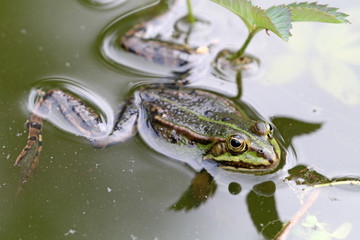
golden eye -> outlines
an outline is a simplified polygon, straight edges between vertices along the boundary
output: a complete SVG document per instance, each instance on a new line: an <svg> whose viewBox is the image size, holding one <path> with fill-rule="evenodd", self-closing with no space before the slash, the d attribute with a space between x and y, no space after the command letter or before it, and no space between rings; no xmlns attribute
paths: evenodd
<svg viewBox="0 0 360 240"><path fill-rule="evenodd" d="M233 153L241 153L245 151L247 146L245 140L239 135L233 134L235 135L231 135L228 137L226 142L227 142L228 149Z"/></svg>

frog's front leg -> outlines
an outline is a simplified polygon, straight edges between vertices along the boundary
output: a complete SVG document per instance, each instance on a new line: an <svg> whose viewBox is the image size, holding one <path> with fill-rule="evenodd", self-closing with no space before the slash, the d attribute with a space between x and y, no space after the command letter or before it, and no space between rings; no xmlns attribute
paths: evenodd
<svg viewBox="0 0 360 240"><path fill-rule="evenodd" d="M93 139L90 139L92 146L99 148L105 148L112 145L123 142L137 134L137 125L139 114L139 104L134 101L134 98L129 98L126 103L120 106L117 111L116 121L111 133L107 136Z"/></svg>

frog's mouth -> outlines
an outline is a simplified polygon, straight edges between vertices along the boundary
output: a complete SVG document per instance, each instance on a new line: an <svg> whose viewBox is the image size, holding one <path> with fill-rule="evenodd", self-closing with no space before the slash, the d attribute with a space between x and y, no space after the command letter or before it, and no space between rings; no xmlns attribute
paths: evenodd
<svg viewBox="0 0 360 240"><path fill-rule="evenodd" d="M262 171L266 170L267 171L275 168L278 164L267 165L265 164L257 164L257 165L240 161L216 161L216 164L220 167L224 169L234 170L243 171Z"/></svg>
<svg viewBox="0 0 360 240"><path fill-rule="evenodd" d="M266 159L262 158L261 161L253 162L248 161L244 161L238 158L235 160L231 157L233 156L228 156L224 155L220 157L214 157L212 154L208 155L203 158L204 160L208 160L215 163L218 167L228 170L239 171L248 172L252 172L256 171L261 172L267 171L265 172L271 171L276 168L279 164L280 161L277 159Z"/></svg>

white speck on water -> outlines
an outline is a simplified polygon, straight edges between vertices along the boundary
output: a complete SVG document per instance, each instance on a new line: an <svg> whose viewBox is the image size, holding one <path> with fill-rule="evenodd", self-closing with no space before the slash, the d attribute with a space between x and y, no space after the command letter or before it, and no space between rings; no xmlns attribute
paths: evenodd
<svg viewBox="0 0 360 240"><path fill-rule="evenodd" d="M66 67L70 67L72 65L68 62L66 62L65 65Z"/></svg>
<svg viewBox="0 0 360 240"><path fill-rule="evenodd" d="M10 154L8 154L6 158L7 160L10 159Z"/></svg>
<svg viewBox="0 0 360 240"><path fill-rule="evenodd" d="M40 52L44 50L44 47L43 46L39 46L38 49Z"/></svg>
<svg viewBox="0 0 360 240"><path fill-rule="evenodd" d="M53 156L50 156L51 159L53 159Z"/></svg>
<svg viewBox="0 0 360 240"><path fill-rule="evenodd" d="M84 211L81 213L84 215L87 213Z"/></svg>
<svg viewBox="0 0 360 240"><path fill-rule="evenodd" d="M70 229L67 233L63 234L66 236L71 235L69 234L74 235L76 232L76 230Z"/></svg>
<svg viewBox="0 0 360 240"><path fill-rule="evenodd" d="M137 237L132 234L130 236L132 240L137 240L139 238Z"/></svg>
<svg viewBox="0 0 360 240"><path fill-rule="evenodd" d="M17 137L22 136L22 133L17 133L16 135Z"/></svg>
<svg viewBox="0 0 360 240"><path fill-rule="evenodd" d="M5 145L1 147L4 149L7 147Z"/></svg>
<svg viewBox="0 0 360 240"><path fill-rule="evenodd" d="M22 29L20 30L21 34L26 35L27 34L27 30L26 29Z"/></svg>
<svg viewBox="0 0 360 240"><path fill-rule="evenodd" d="M111 188L107 187L107 192L111 192L113 190Z"/></svg>

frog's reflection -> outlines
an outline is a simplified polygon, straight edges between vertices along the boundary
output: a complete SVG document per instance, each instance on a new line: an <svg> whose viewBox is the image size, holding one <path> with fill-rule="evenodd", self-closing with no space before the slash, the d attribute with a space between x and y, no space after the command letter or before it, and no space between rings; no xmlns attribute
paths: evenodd
<svg viewBox="0 0 360 240"><path fill-rule="evenodd" d="M247 194L246 200L248 208L252 221L256 228L265 238L269 239L273 239L282 228L283 224L279 219L276 207L275 196L276 186L273 181L268 181L255 185L251 191Z"/></svg>
<svg viewBox="0 0 360 240"><path fill-rule="evenodd" d="M171 209L178 211L183 209L187 211L197 207L204 202L215 193L217 186L215 182L213 177L204 169L200 173L199 172L193 180L192 180L191 184L185 192L177 202L172 205Z"/></svg>

